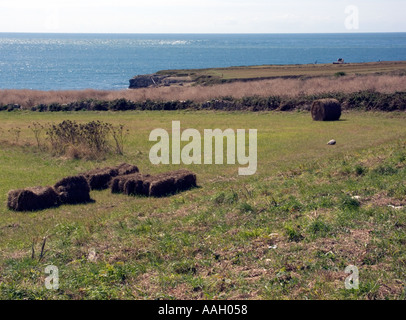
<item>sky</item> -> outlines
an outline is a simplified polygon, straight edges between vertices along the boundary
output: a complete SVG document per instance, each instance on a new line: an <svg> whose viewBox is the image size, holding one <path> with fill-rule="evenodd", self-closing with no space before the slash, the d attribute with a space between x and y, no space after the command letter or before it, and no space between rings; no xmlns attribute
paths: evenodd
<svg viewBox="0 0 406 320"><path fill-rule="evenodd" d="M292 0L170 0L48 0L0 0L0 32L39 32L62 33L335 33L358 32L406 32L406 0Z"/></svg>

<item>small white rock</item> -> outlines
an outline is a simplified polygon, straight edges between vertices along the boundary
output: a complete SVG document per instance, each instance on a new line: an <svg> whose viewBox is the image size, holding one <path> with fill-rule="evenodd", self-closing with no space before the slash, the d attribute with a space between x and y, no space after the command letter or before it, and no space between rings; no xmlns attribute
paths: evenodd
<svg viewBox="0 0 406 320"><path fill-rule="evenodd" d="M335 140L331 140L326 144L331 145L335 145L336 143L336 141Z"/></svg>
<svg viewBox="0 0 406 320"><path fill-rule="evenodd" d="M387 206L396 210L400 210L404 208L403 206L397 206L389 205Z"/></svg>
<svg viewBox="0 0 406 320"><path fill-rule="evenodd" d="M97 255L95 249L90 249L88 256L88 261L92 262L96 262L97 259Z"/></svg>

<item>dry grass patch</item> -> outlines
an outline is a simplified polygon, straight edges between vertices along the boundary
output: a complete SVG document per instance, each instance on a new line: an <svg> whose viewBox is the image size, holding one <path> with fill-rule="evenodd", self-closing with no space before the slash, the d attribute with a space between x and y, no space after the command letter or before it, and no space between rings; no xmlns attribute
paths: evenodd
<svg viewBox="0 0 406 320"><path fill-rule="evenodd" d="M256 96L266 97L271 96L279 96L296 97L306 95L313 95L332 92L351 93L361 91L374 91L382 93L390 93L406 91L406 77L391 75L367 75L363 76L348 76L339 78L331 77L319 77L307 79L273 79L244 82L235 82L210 86L182 87L166 87L113 91L82 90L78 91L45 91L23 90L0 90L0 104L7 105L19 104L24 108L30 108L41 104L50 105L54 103L65 104L92 99L103 101L112 101L122 99L138 102L147 100L162 101L178 101L191 100L197 102L202 102L227 96L237 98Z"/></svg>

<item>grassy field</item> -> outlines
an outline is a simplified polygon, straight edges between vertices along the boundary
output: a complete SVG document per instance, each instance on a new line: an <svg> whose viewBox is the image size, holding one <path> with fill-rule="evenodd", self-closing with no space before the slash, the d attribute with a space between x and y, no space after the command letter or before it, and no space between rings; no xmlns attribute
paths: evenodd
<svg viewBox="0 0 406 320"><path fill-rule="evenodd" d="M38 113L25 111L0 112L0 299L330 299L406 299L406 253L405 249L406 229L406 130L404 113L381 113L347 112L338 123L312 122L309 112L217 112L179 111ZM157 199L111 194L108 190L90 192L96 203L70 206L30 213L15 213L6 208L7 192L11 189L40 185L51 185L63 177L76 174L92 168L127 162L137 165L142 173L158 173L187 166L182 165L152 166L147 155L154 142L148 142L149 133L156 128L170 129L172 120L181 120L181 129L196 128L201 132L205 129L258 129L258 170L256 176L238 177L238 165L192 165L187 168L197 173L199 187L173 196ZM56 123L68 119L80 122L98 120L124 125L130 130L123 156L110 154L97 162L57 157L36 148L34 136L28 126L35 122ZM44 285L46 265L54 265L59 268L60 290L47 290ZM358 266L360 273L360 290L346 290L343 283L348 275L344 271L348 265ZM44 259L38 259L43 237L47 237ZM329 147L326 143L331 139L337 140L337 145ZM36 253L32 259L32 246ZM92 251L96 257L88 258Z"/></svg>
<svg viewBox="0 0 406 320"><path fill-rule="evenodd" d="M328 76L341 75L394 74L404 74L406 71L406 61L399 61L397 62L379 62L359 63L337 64L318 64L296 65L273 65L251 66L232 67L222 68L198 69L182 70L163 70L158 72L158 74L163 74L181 78L188 76L191 81L203 84L208 83L225 82L239 80L269 79L274 78L324 77Z"/></svg>

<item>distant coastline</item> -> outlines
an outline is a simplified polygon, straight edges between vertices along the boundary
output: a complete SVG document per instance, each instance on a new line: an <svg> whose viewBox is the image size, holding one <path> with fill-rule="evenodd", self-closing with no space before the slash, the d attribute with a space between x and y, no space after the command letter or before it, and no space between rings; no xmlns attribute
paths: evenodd
<svg viewBox="0 0 406 320"><path fill-rule="evenodd" d="M271 111L307 110L315 98L334 98L340 101L346 109L393 111L404 111L406 104L406 61L386 62L335 64L273 65L221 68L169 70L160 71L156 73L132 78L134 89L112 90L63 90L49 91L27 90L0 90L0 111L28 110L44 112L49 111L115 111L138 110L216 110L231 111L235 110L258 111Z"/></svg>
<svg viewBox="0 0 406 320"><path fill-rule="evenodd" d="M135 89L139 88L156 87L207 85L221 84L239 81L252 81L276 79L302 79L316 77L341 76L350 75L354 76L359 75L406 75L406 61L386 61L362 63L346 63L343 59L342 63L316 64L280 65L245 66L221 68L193 69L167 70L159 71L153 74L143 75L138 75L131 79L129 88Z"/></svg>
<svg viewBox="0 0 406 320"><path fill-rule="evenodd" d="M237 66L308 64L327 64L340 58L352 63L384 61L396 61L404 59L406 50L406 33L358 33L336 34L69 34L1 33L0 38L0 73L6 76L0 77L0 89L28 89L49 91L54 90L80 90L84 89L107 90L122 90L129 86L128 80L137 75L153 74L160 70L169 70L219 68Z"/></svg>

